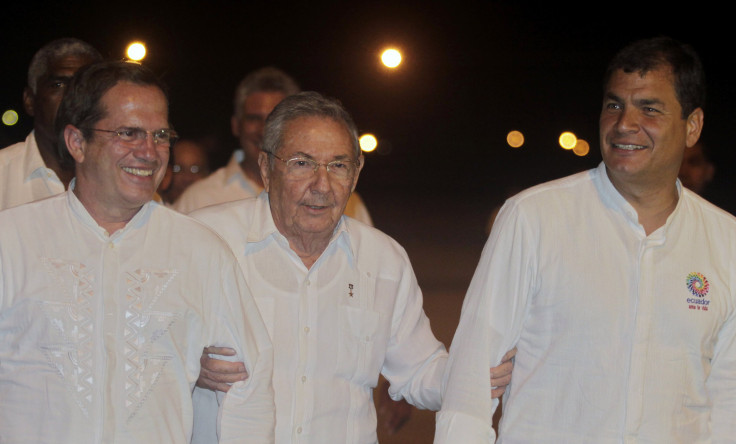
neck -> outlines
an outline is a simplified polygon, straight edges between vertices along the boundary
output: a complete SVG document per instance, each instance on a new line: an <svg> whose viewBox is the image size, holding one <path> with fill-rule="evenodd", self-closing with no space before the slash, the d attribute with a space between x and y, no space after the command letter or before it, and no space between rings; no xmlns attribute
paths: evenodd
<svg viewBox="0 0 736 444"><path fill-rule="evenodd" d="M79 177L74 190L75 194L90 215L100 227L102 227L110 235L125 227L130 220L137 214L141 207L135 208L115 208L106 206L85 193L84 187L79 187Z"/></svg>
<svg viewBox="0 0 736 444"><path fill-rule="evenodd" d="M667 219L675 209L679 198L676 185L676 178L674 178L666 184L639 184L614 180L611 174L609 175L614 186L625 199L637 211L639 222L644 228L647 236L665 224Z"/></svg>
<svg viewBox="0 0 736 444"><path fill-rule="evenodd" d="M329 243L329 238L319 238L311 236L299 236L297 237L287 237L290 247L302 261L306 268L310 269L312 265L316 262L327 247Z"/></svg>

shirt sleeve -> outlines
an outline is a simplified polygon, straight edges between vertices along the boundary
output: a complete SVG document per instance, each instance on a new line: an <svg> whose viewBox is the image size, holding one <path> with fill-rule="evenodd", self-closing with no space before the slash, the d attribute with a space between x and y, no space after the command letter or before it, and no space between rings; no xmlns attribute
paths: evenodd
<svg viewBox="0 0 736 444"><path fill-rule="evenodd" d="M397 293L391 328L391 335L387 348L382 373L390 384L389 394L395 401L402 398L413 405L422 409L438 410L441 402L440 384L447 358L447 353L443 344L436 339L431 329L429 321L423 310L423 301L422 294L408 259L405 255L403 259L404 266L398 282L393 282L397 286L391 289L377 288L377 297L384 291L396 291ZM385 282L381 285L389 285Z"/></svg>
<svg viewBox="0 0 736 444"><path fill-rule="evenodd" d="M249 376L247 380L233 384L220 404L218 419L218 437L220 443L237 442L269 443L274 441L275 414L274 395L272 385L273 359L273 351L267 331L258 311L251 293L234 258L219 270L212 270L213 276L220 276L222 285L221 290L223 297L211 299L219 301L216 311L217 315L209 321L212 328L212 345L233 347L237 353L237 359L243 361Z"/></svg>
<svg viewBox="0 0 736 444"><path fill-rule="evenodd" d="M732 312L730 317L724 325L718 335L718 342L714 350L714 354L711 364L711 372L706 383L708 390L711 395L713 403L711 422L713 443L733 443L736 436L736 391L736 312Z"/></svg>
<svg viewBox="0 0 736 444"><path fill-rule="evenodd" d="M443 395L442 410L437 414L435 444L474 443L491 443L495 441L495 433L492 427L492 417L499 400L492 400L489 369L499 364L504 352L516 346L533 288L536 264L530 230L513 203L506 203L499 213L472 280L463 304L460 321L450 349L450 355L442 383Z"/></svg>

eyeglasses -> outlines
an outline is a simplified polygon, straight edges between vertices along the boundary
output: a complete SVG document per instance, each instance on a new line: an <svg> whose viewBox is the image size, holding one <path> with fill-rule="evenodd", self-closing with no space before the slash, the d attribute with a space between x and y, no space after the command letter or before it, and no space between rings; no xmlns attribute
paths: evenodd
<svg viewBox="0 0 736 444"><path fill-rule="evenodd" d="M170 146L174 144L178 138L178 134L172 129L165 128L151 131L147 131L141 128L131 128L125 127L114 130L109 130L93 128L81 128L79 129L101 132L111 133L116 135L121 142L132 144L140 144L147 139L148 134L151 134L153 138L154 144L168 145Z"/></svg>
<svg viewBox="0 0 736 444"><path fill-rule="evenodd" d="M336 179L345 179L352 178L356 171L359 165L359 161L347 160L335 160L325 164L319 163L312 159L300 156L297 156L286 160L269 151L269 155L283 162L286 166L287 175L291 178L296 179L306 179L312 177L320 166L325 166L328 173L332 174Z"/></svg>

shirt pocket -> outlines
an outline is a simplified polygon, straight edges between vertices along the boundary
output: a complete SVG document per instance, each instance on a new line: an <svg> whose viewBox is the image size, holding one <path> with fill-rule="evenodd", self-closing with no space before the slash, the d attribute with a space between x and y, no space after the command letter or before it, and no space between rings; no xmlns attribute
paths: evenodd
<svg viewBox="0 0 736 444"><path fill-rule="evenodd" d="M359 384L371 383L375 385L380 371L374 358L377 351L376 338L380 317L379 312L348 306L341 306L339 311L338 346L338 352L336 374L341 377Z"/></svg>

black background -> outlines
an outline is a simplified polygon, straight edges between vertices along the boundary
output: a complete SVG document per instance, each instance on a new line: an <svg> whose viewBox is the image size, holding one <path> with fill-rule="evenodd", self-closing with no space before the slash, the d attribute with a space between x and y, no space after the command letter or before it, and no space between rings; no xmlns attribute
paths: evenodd
<svg viewBox="0 0 736 444"><path fill-rule="evenodd" d="M707 2L678 6L668 4L643 6L637 2L560 4L525 2L255 2L216 0L185 2L4 2L0 16L2 43L0 109L16 108L22 119L14 128L0 128L0 147L25 138L33 123L22 111L21 97L29 60L38 47L55 38L72 35L94 44L107 58L122 58L125 46L132 40L143 40L149 49L145 63L162 75L171 89L171 120L184 137L209 137L220 150L212 159L218 165L225 161L236 143L228 131L235 84L249 71L270 64L290 72L305 90L315 90L339 98L353 114L360 130L378 135L382 152L370 154L358 188L370 207L385 196L435 196L440 199L467 199L489 209L510 188L523 187L597 165L600 160L597 129L601 95L600 79L608 59L624 45L639 38L665 34L692 44L705 62L709 91L704 136L717 164L717 178L710 197L724 207L731 207L732 139L735 93L730 70L734 39L726 12ZM591 154L582 159L556 145L558 134L568 129L591 143ZM405 59L399 70L390 71L380 66L379 53L388 44L401 48ZM524 147L514 151L504 144L507 131L522 130L527 138Z"/></svg>

